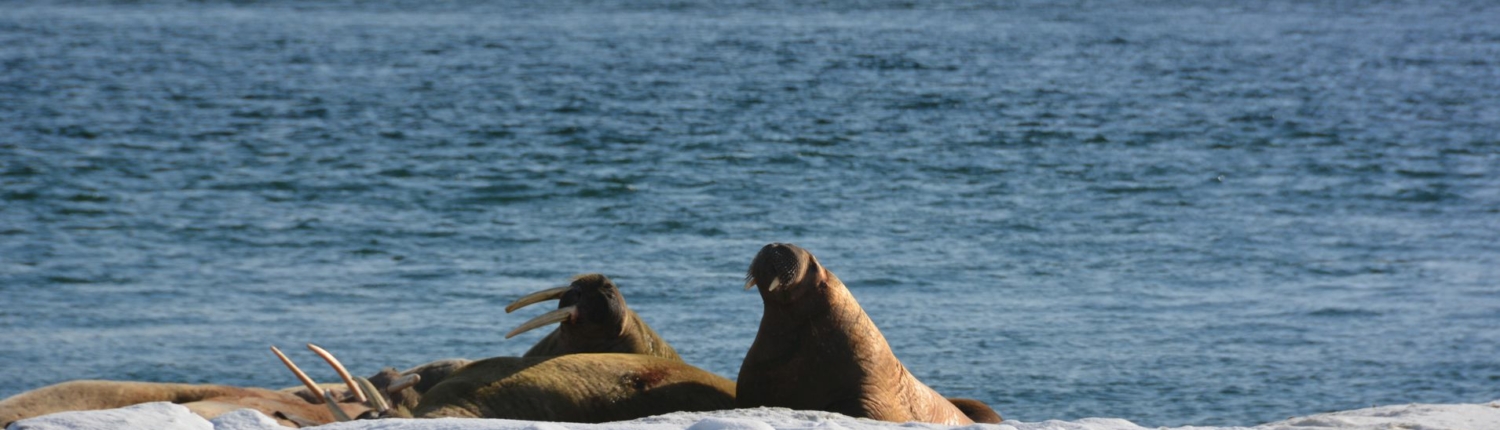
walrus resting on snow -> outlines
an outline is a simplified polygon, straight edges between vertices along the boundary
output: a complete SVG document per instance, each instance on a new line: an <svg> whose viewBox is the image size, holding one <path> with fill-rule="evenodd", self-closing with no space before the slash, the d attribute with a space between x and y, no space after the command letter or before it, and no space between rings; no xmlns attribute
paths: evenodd
<svg viewBox="0 0 1500 430"><path fill-rule="evenodd" d="M432 386L417 383L424 377L434 382L468 361L447 360L430 363L399 373L390 368L368 379L353 377L332 361L346 385L314 383L273 346L272 350L298 377L305 386L277 390L223 385L91 380L68 381L24 392L0 401L0 429L18 420L59 412L110 409L151 402L170 402L182 405L207 420L238 409L253 409L275 419L282 425L294 427L318 425L357 418L381 417L392 407L379 404L381 400L419 398L414 391ZM326 360L334 360L331 355L314 345L308 346ZM406 400L402 405L414 405L414 400Z"/></svg>
<svg viewBox="0 0 1500 430"><path fill-rule="evenodd" d="M559 323L559 327L527 351L523 357L556 356L577 353L599 353L612 352L641 354L682 361L674 349L666 342L630 308L614 282L600 274L586 274L574 277L570 285L539 291L520 298L506 307L508 313L532 304L548 300L559 300L558 309L529 320L507 334L506 338L550 324Z"/></svg>
<svg viewBox="0 0 1500 430"><path fill-rule="evenodd" d="M627 420L680 411L708 411L734 408L735 383L727 379L679 361L637 354L604 353L600 354L574 354L552 357L497 357L474 362L459 369L425 392L421 402L412 412L413 417L428 418L451 417L487 418L594 423Z"/></svg>
<svg viewBox="0 0 1500 430"><path fill-rule="evenodd" d="M553 357L497 357L471 362L439 361L398 373L389 368L367 381L355 381L368 396L371 412L362 414L361 418L401 417L406 418L468 417L592 423L626 420L680 411L707 411L733 408L735 387L732 381L679 361L637 354L604 353L600 354L575 354ZM319 353L341 375L348 375L341 363L324 352ZM409 379L412 375L420 375L421 384L394 384L383 381ZM302 379L302 372L289 362L288 366Z"/></svg>
<svg viewBox="0 0 1500 430"><path fill-rule="evenodd" d="M276 390L218 385L113 381L101 380L77 380L64 382L27 391L0 401L0 429L15 421L59 412L110 409L151 402L170 402L184 405L193 412L207 419L241 408L255 409L269 416L280 412L313 421L333 422L330 412L321 405L313 404L294 394ZM289 419L281 418L283 425L292 424Z"/></svg>
<svg viewBox="0 0 1500 430"><path fill-rule="evenodd" d="M794 245L773 243L762 248L749 267L745 289L758 286L765 310L755 339L742 364L738 377L737 407L773 406L835 412L847 415L896 422L918 421L951 425L1001 421L999 415L983 403L968 399L948 400L915 378L894 355L886 340L840 280L807 251Z"/></svg>

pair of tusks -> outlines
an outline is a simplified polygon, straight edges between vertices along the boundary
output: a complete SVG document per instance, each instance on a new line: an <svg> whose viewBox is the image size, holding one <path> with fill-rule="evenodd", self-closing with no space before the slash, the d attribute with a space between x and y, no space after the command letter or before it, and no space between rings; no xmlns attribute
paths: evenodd
<svg viewBox="0 0 1500 430"><path fill-rule="evenodd" d="M509 339L519 334L544 326L571 320L577 317L577 305L560 308L546 313L525 322L505 335L505 339ZM532 293L516 300L505 308L506 313L510 313L516 310L529 305L544 301L560 299L566 292L570 290L572 286L560 286Z"/></svg>
<svg viewBox="0 0 1500 430"><path fill-rule="evenodd" d="M778 289L782 285L781 281L779 277L774 277L767 289L767 291L774 291ZM748 290L756 286L756 279L753 277L749 277L744 287L745 290Z"/></svg>
<svg viewBox="0 0 1500 430"><path fill-rule="evenodd" d="M368 379L351 375L343 365L329 352L313 344L307 344L308 348L320 357L334 369L350 389L349 394L353 399L368 406L375 412L377 417L385 415L391 408L386 399ZM315 403L324 403L337 421L348 421L352 419L338 406L332 390L325 390L320 387L275 346L270 346L271 350L315 396ZM420 380L420 374L403 375L386 388L386 393L394 393L416 385Z"/></svg>

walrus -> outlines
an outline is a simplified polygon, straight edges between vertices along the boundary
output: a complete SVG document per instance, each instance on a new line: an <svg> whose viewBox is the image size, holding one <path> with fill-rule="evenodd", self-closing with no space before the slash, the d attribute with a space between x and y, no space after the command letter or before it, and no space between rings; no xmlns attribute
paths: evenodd
<svg viewBox="0 0 1500 430"><path fill-rule="evenodd" d="M529 320L507 334L506 339L549 324L560 323L557 328L527 351L522 357L555 356L578 353L601 353L612 352L641 354L682 361L675 350L628 306L615 283L601 274L585 274L574 277L569 285L535 292L516 300L504 309L508 313L532 304L548 300L559 300L558 309Z"/></svg>
<svg viewBox="0 0 1500 430"><path fill-rule="evenodd" d="M170 402L185 406L194 413L208 420L238 409L253 409L275 419L283 426L305 427L358 418L382 417L381 411L391 409L379 405L378 400L396 399L408 407L415 404L413 390L421 390L436 384L419 384L423 376L435 382L468 362L460 360L445 360L426 364L404 372L388 369L366 380L349 376L342 366L331 362L344 380L344 385L315 383L276 348L271 350L294 372L304 385L279 390L224 385L95 380L68 381L27 391L0 401L0 429L22 419L61 412L119 408L149 402ZM314 345L307 345L326 360L334 360L330 354Z"/></svg>
<svg viewBox="0 0 1500 430"><path fill-rule="evenodd" d="M851 416L898 422L917 421L959 426L976 422L998 423L1001 417L985 404L971 399L948 400L913 376L895 356L884 337L842 282L809 252L792 244L774 243L764 246L755 257L748 270L745 288L757 287L765 307L758 333L744 360L738 375L736 401L738 408L772 406L835 412Z"/></svg>
<svg viewBox="0 0 1500 430"><path fill-rule="evenodd" d="M281 425L293 427L330 423L336 421L329 409L286 391L218 385L96 380L74 380L60 383L27 391L0 401L0 429L16 421L59 412L110 409L151 402L169 402L181 404L197 415L210 419L231 411L246 408L253 409L276 419ZM339 402L340 409L347 414L359 415L365 410L364 406Z"/></svg>
<svg viewBox="0 0 1500 430"><path fill-rule="evenodd" d="M547 357L498 357L477 361L456 371L427 391L412 416L422 418L463 417L594 423L627 420L681 411L705 411L735 408L735 382L677 360L637 354L607 353L586 353Z"/></svg>
<svg viewBox="0 0 1500 430"><path fill-rule="evenodd" d="M399 373L393 368L385 368L370 378L353 377L338 359L326 350L313 344L307 344L308 348L329 364L346 384L348 390L328 389L312 380L291 360L273 345L270 349L306 388L305 390L289 388L283 390L303 397L311 403L338 404L339 398L354 405L344 408L328 407L334 421L348 421L352 419L368 419L410 416L406 413L419 402L423 392L471 361L462 359L450 359L434 361ZM356 413L346 413L338 409L353 409ZM314 426L325 422L311 422Z"/></svg>
<svg viewBox="0 0 1500 430"><path fill-rule="evenodd" d="M378 417L367 416L364 418L410 417L410 411L418 405L426 392L448 376L473 361L465 359L445 359L422 364L403 371L388 367L383 369L369 379L373 386L377 388L376 392L383 393L391 410ZM400 381L415 377L416 382L408 386Z"/></svg>
<svg viewBox="0 0 1500 430"><path fill-rule="evenodd" d="M382 389L368 390L372 397L384 396L389 409L377 414L367 414L366 418L400 417L405 418L486 418L591 423L626 420L681 411L704 411L734 408L735 382L679 361L638 354L614 353L581 353L550 357L496 357L462 364L457 367L424 365L440 375L437 382L429 386L418 384L399 390ZM324 357L341 374L348 374L337 360ZM378 388L385 376L377 375L369 380ZM414 368L401 374L421 373ZM302 373L293 364L293 373Z"/></svg>

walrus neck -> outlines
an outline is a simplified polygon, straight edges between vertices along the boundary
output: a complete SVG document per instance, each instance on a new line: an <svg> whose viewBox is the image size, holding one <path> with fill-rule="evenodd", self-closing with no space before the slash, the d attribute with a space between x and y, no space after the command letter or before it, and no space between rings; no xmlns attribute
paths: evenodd
<svg viewBox="0 0 1500 430"><path fill-rule="evenodd" d="M804 296L792 301L779 301L765 300L764 314L753 347L759 350L758 358L764 358L768 362L778 362L792 359L796 356L818 357L823 355L802 350L811 347L822 347L802 342L801 339L813 337L815 332L822 340L851 351L856 358L849 363L836 363L856 367L860 365L859 361L894 362L899 363L891 352L888 343L845 286L830 274L822 287L805 293L820 297ZM843 327L869 327L858 332L847 332L837 329Z"/></svg>
<svg viewBox="0 0 1500 430"><path fill-rule="evenodd" d="M588 327L561 326L531 348L524 356L528 357L561 355L580 353L627 353L648 355L680 361L680 357L671 346L667 343L633 312L627 312L623 318L618 330L607 326L592 325Z"/></svg>
<svg viewBox="0 0 1500 430"><path fill-rule="evenodd" d="M555 333L562 349L569 353L592 352L628 352L629 345L633 344L632 332L626 329L628 318L623 318L621 322L582 324L566 324L559 326Z"/></svg>
<svg viewBox="0 0 1500 430"><path fill-rule="evenodd" d="M842 283L830 276L810 295L798 297L794 300L767 300L760 328L741 368L737 387L738 403L741 407L770 406L833 411L852 416L901 421L910 420L900 416L884 416L884 408L871 407L871 401L901 394L884 390L908 391L910 375L895 357L883 336ZM797 381L798 390L794 395L785 392L785 381ZM871 392L870 387L889 387Z"/></svg>
<svg viewBox="0 0 1500 430"><path fill-rule="evenodd" d="M671 346L636 314L632 312L626 318L625 326L621 336L628 339L636 344L630 352L674 360L681 361L680 357Z"/></svg>
<svg viewBox="0 0 1500 430"><path fill-rule="evenodd" d="M829 308L823 323L844 327L868 327L869 331L849 333L849 347L864 360L878 362L886 360L899 364L883 335L844 285L836 278L831 277L826 291Z"/></svg>

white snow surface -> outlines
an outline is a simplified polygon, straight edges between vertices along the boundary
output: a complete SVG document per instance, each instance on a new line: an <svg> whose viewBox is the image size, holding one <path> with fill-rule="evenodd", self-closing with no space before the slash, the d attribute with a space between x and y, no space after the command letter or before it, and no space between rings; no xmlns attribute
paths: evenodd
<svg viewBox="0 0 1500 430"><path fill-rule="evenodd" d="M1144 428L1122 418L1087 418L1074 421L1008 422L1003 424L956 427L917 423L892 423L854 418L832 413L771 408L757 408L710 412L676 413L627 421L599 424L582 424L492 419L394 419L347 422L315 427L324 430L802 430L919 430L934 429L999 430L1140 430ZM1484 404L1417 404L1385 406L1313 415L1250 427L1177 427L1181 430L1251 429L1265 430L1500 430L1500 400ZM232 412L208 422L181 406L169 403L149 403L118 409L61 413L17 421L6 430L93 430L116 429L190 430L284 430L270 418L249 409Z"/></svg>

